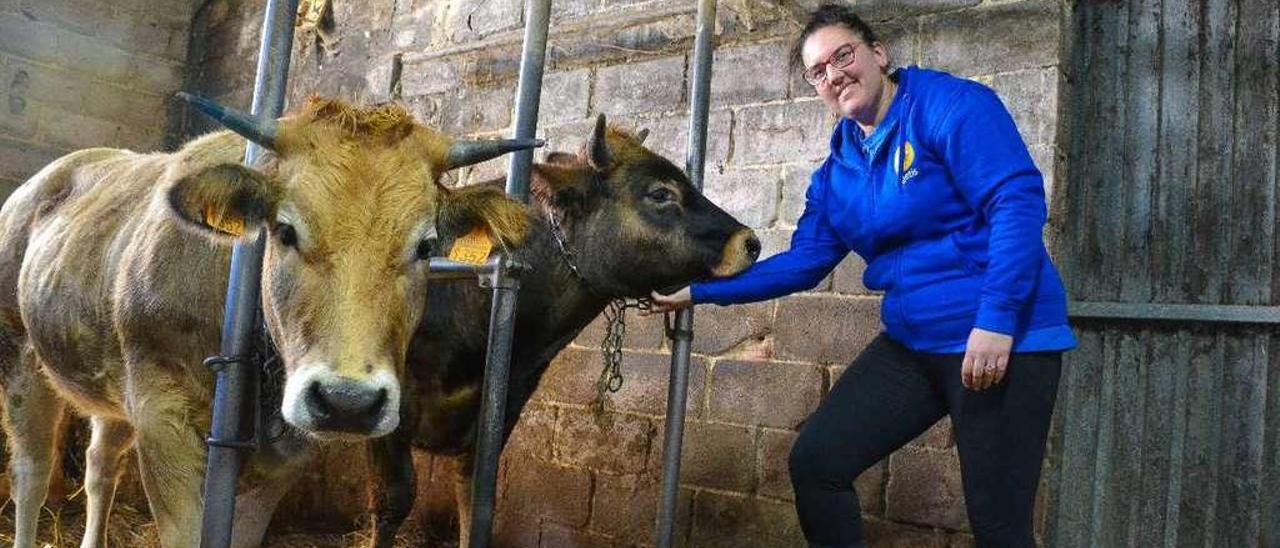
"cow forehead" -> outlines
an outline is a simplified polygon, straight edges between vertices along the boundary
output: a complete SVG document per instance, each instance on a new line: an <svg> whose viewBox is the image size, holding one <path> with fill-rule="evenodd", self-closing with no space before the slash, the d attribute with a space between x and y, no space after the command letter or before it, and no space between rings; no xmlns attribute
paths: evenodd
<svg viewBox="0 0 1280 548"><path fill-rule="evenodd" d="M630 171L634 178L643 181L651 181L655 180L668 182L683 187L692 185L683 171L659 156L650 154L650 155L633 164Z"/></svg>
<svg viewBox="0 0 1280 548"><path fill-rule="evenodd" d="M418 125L404 108L395 104L366 107L355 107L338 101L312 96L299 114L283 121L277 148L288 177L300 178L309 183L326 183L320 190L338 191L346 187L352 192L369 192L368 181L379 181L384 184L421 184L429 194L436 190L429 183L436 181L443 169L452 139L427 127Z"/></svg>
<svg viewBox="0 0 1280 548"><path fill-rule="evenodd" d="M371 147L352 142L329 147L315 154L291 155L280 159L277 172L282 180L282 201L317 240L317 244L326 246L371 245L384 242L388 245L401 246L407 234L434 220L440 191L437 184L438 168L420 151L399 150L395 147Z"/></svg>
<svg viewBox="0 0 1280 548"><path fill-rule="evenodd" d="M657 180L666 181L683 187L690 184L686 174L664 157L644 146L631 132L616 126L609 126L606 135L606 142L620 171L627 175L618 179L619 183L649 183ZM585 147L578 155L583 163L588 153Z"/></svg>

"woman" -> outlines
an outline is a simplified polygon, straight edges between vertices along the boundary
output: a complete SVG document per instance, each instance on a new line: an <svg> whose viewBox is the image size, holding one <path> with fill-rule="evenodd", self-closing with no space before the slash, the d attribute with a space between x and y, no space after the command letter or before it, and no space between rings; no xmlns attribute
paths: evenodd
<svg viewBox="0 0 1280 548"><path fill-rule="evenodd" d="M805 79L840 120L831 138L831 154L812 176L805 207L789 249L732 278L695 284L669 295L653 294L657 310L669 312L695 303L734 304L768 299L815 287L852 249L866 260L865 286L885 292L881 308L885 331L861 353L806 422L790 454L790 470L800 522L811 547L862 547L859 507L852 481L864 471L950 414L960 459L967 511L979 546L1033 547L1032 512L1060 371L1062 352L1076 345L1067 323L1065 292L1040 235L1046 216L1042 180L1010 116L993 91L981 84L914 67L890 71L886 49L867 25L846 7L829 3L813 11L793 50L792 63L803 63Z"/></svg>

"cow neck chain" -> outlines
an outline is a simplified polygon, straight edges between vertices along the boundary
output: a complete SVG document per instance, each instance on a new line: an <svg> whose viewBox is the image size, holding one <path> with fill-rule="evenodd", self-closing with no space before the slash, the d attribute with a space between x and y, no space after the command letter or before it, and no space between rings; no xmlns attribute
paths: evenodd
<svg viewBox="0 0 1280 548"><path fill-rule="evenodd" d="M215 438L211 433L207 440L207 445L214 446L261 450L282 438L290 429L283 417L281 407L285 378L283 363L275 347L265 324L260 324L253 334L249 354L238 356L212 356L204 360L204 365L217 375L227 367L241 364L256 368L256 382L248 381L247 389L256 389L256 397L250 410L252 415L251 430L240 439L227 439Z"/></svg>
<svg viewBox="0 0 1280 548"><path fill-rule="evenodd" d="M550 231L556 243L561 257L573 275L580 280L588 292L599 297L608 299L608 303L603 313L605 320L605 333L600 346L603 363L601 374L596 383L597 392L596 405L598 410L602 409L605 399L606 392L615 393L620 389L623 383L623 377L621 373L622 352L626 329L626 310L631 307L640 310L649 310L652 302L648 299L611 298L596 288L583 274L577 264L577 255L571 248L563 229L560 211L539 196L538 201L542 206L547 218Z"/></svg>
<svg viewBox="0 0 1280 548"><path fill-rule="evenodd" d="M264 322L259 329L258 353L260 368L259 401L259 414L258 427L261 432L261 438L264 445L269 445L284 436L288 428L282 414L282 404L285 380L285 374L283 363Z"/></svg>
<svg viewBox="0 0 1280 548"><path fill-rule="evenodd" d="M551 233L557 245L559 254L573 275L580 280L589 293L602 298L608 298L605 294L597 290L594 285L583 275L577 264L577 255L570 247L563 230L561 218L562 214L559 210L543 201L543 206Z"/></svg>

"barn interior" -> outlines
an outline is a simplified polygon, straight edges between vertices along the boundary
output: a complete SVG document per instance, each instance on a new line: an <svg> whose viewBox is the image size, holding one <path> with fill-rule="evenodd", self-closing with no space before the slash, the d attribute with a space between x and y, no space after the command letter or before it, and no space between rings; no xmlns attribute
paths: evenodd
<svg viewBox="0 0 1280 548"><path fill-rule="evenodd" d="M1044 236L1066 282L1079 348L1066 355L1036 514L1037 538L1045 546L1280 546L1280 288L1277 194L1280 173L1280 6L1272 0L858 0L849 2L878 30L895 66L934 67L987 84L1001 95L1044 178L1050 213ZM45 165L75 150L100 146L167 152L219 126L173 97L185 90L247 111L252 101L266 0L0 0L0 197L8 196ZM735 307L699 306L695 317L674 524L674 545L702 548L805 546L794 510L786 458L800 426L850 362L879 332L882 295L863 287L864 263L852 254L817 288L780 299ZM621 348L621 390L600 391L601 343L613 331L600 317L556 357L518 422L498 466L493 545L517 548L655 547L673 343L661 317L631 314ZM515 133L521 57L534 0L301 0L293 30L284 111L316 94L361 104L400 103L425 125L462 138L509 138ZM714 17L703 192L760 237L763 258L786 248L800 218L810 174L825 158L834 117L787 63L790 44L816 0L719 0ZM690 138L698 6L686 0L552 0L536 132L548 151L577 151L587 142L600 112L624 129L649 131L645 145L683 168ZM946 419L857 479L869 547L974 547L950 422ZM331 444L275 510L267 546L363 546L371 541L369 464L363 444ZM455 457L416 452L416 502L395 546L456 546L457 524L452 478L461 465ZM87 424L78 418L61 430L60 464L40 525L40 542L56 547L80 545ZM112 546L159 546L136 467L127 465L108 528ZM444 183L458 188L504 176L510 163L501 157L448 174ZM12 504L0 511L0 542L13 542ZM9 476L0 474L0 499L8 500Z"/></svg>

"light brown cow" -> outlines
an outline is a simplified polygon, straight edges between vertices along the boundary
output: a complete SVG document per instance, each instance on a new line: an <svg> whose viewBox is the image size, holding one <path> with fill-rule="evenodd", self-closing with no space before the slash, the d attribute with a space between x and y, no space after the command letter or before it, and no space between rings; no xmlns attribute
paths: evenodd
<svg viewBox="0 0 1280 548"><path fill-rule="evenodd" d="M400 107L354 108L335 101L312 99L298 114L277 120L257 120L190 97L230 128L271 149L257 169L242 167L245 139L226 131L196 139L172 154L141 154L115 149L87 149L56 160L15 191L0 211L0 365L16 507L17 547L34 544L36 519L48 491L54 433L67 403L91 418L92 434L87 460L88 523L82 546L102 546L122 454L136 440L142 480L165 547L188 548L198 545L213 376L200 362L217 351L232 241L268 231L261 302L269 332L284 360L287 379L281 411L292 432L253 456L241 477L234 545L257 546L276 504L318 437L360 439L383 435L396 428L405 355L425 300L428 260L439 222L457 231L484 223L501 244L520 242L526 230L523 208L497 192L449 191L437 184L442 172L534 143L459 142L419 125Z"/></svg>

